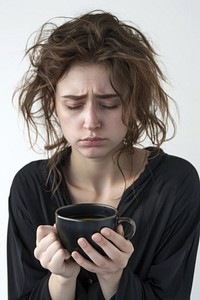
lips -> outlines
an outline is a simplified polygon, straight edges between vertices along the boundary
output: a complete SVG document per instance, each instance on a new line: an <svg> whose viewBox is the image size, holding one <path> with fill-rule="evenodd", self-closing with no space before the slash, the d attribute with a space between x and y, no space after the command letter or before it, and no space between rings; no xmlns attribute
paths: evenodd
<svg viewBox="0 0 200 300"><path fill-rule="evenodd" d="M105 140L103 138L97 137L88 137L81 140L84 141L92 141Z"/></svg>
<svg viewBox="0 0 200 300"><path fill-rule="evenodd" d="M97 137L87 137L85 138L80 140L81 143L86 146L95 146L100 145L104 143L106 139L105 138Z"/></svg>

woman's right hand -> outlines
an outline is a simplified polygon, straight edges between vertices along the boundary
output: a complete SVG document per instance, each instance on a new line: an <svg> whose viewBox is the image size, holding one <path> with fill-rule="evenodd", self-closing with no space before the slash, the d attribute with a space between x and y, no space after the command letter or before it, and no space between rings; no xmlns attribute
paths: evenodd
<svg viewBox="0 0 200 300"><path fill-rule="evenodd" d="M80 271L80 266L71 258L70 254L67 250L63 248L59 239L56 227L48 225L41 225L37 228L36 241L36 247L34 251L34 255L40 262L43 267L48 270L53 274L59 275L65 278L76 278Z"/></svg>

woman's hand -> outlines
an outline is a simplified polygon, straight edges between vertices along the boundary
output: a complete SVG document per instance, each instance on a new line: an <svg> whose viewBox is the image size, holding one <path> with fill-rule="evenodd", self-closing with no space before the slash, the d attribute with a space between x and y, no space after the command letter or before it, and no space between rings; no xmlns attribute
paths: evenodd
<svg viewBox="0 0 200 300"><path fill-rule="evenodd" d="M51 299L56 300L65 300L67 294L69 300L75 299L76 287L76 279L80 271L80 267L70 256L69 252L63 248L58 237L57 231L55 226L42 225L37 228L36 243L36 247L34 251L34 255L40 262L43 267L47 269L52 273L49 279L48 285Z"/></svg>
<svg viewBox="0 0 200 300"><path fill-rule="evenodd" d="M36 247L34 251L35 256L40 262L43 267L47 269L52 273L67 278L72 278L70 277L76 278L80 271L80 267L75 261L71 259L70 254L67 250L63 248L58 237L57 231L55 226L42 225L37 228L36 243Z"/></svg>
<svg viewBox="0 0 200 300"><path fill-rule="evenodd" d="M130 257L134 251L132 243L124 238L123 228L122 225L119 225L116 232L108 228L103 228L100 233L96 233L91 237L104 251L108 256L103 256L92 247L84 238L79 238L78 243L79 245L89 257L92 261L92 262L86 259L77 252L75 250L72 254L72 256L77 263L82 267L88 271L96 273L105 299L109 299L116 293L123 270L126 266Z"/></svg>

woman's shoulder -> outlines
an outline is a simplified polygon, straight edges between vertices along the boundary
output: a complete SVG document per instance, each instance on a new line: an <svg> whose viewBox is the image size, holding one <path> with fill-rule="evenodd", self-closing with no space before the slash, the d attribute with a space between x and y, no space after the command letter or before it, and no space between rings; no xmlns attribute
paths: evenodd
<svg viewBox="0 0 200 300"><path fill-rule="evenodd" d="M165 159L166 167L170 167L175 173L183 176L185 174L193 174L193 175L198 177L198 173L197 170L193 164L188 160L184 158L170 154L166 154L165 152Z"/></svg>
<svg viewBox="0 0 200 300"><path fill-rule="evenodd" d="M178 214L178 212L185 208L186 210L190 209L194 206L198 211L200 203L200 182L198 173L195 167L191 162L184 158L174 155L167 153L160 149L157 153L151 153L151 158L149 162L148 171L148 176L145 178L148 178L152 189L156 188L155 189L158 195L162 195L163 196L158 198L161 199L165 202L166 200L168 206L175 207L174 214Z"/></svg>
<svg viewBox="0 0 200 300"><path fill-rule="evenodd" d="M42 160L38 160L32 161L26 164L21 168L18 170L13 179L13 184L11 185L16 185L20 183L21 182L29 182L29 183L34 181L35 182L40 181L40 182L45 180L46 177L47 179L48 169L48 160L46 159L40 159Z"/></svg>
<svg viewBox="0 0 200 300"><path fill-rule="evenodd" d="M158 172L153 172L154 174L157 173L159 178L163 178L164 181L168 180L166 181L172 182L179 185L179 184L183 185L185 181L189 184L199 185L200 180L199 179L199 175L195 166L188 160L184 158L171 154L165 152L161 149L156 153L152 155L151 153L152 163L152 168Z"/></svg>
<svg viewBox="0 0 200 300"><path fill-rule="evenodd" d="M166 152L162 149L150 148L148 148L149 154L149 162L152 162L150 161L157 163L161 162L162 167L165 168L165 167L168 168L175 170L178 172L186 171L189 172L193 172L197 173L197 171L194 165L188 160L182 157L174 155Z"/></svg>

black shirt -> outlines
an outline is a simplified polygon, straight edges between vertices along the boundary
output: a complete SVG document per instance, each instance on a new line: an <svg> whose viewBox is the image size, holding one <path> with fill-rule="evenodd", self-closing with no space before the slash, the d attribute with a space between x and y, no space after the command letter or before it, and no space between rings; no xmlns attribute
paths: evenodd
<svg viewBox="0 0 200 300"><path fill-rule="evenodd" d="M151 300L155 299L170 300L189 300L199 239L200 223L200 187L198 174L193 166L187 161L177 157L165 154L161 149L158 153L152 150L145 170L133 184L125 190L118 207L119 215L131 217L136 223L137 229L135 236L131 239L135 250L130 259L127 266L124 270L117 293L111 298L117 300ZM37 227L42 224L51 225L55 224L55 211L58 207L72 203L65 182L61 183L55 194L52 194L50 183L46 184L48 171L47 160L39 160L30 163L21 169L16 175L12 183L9 200L8 251L8 300L24 299L45 300L51 299L48 288L49 271L43 268L33 254L35 248ZM95 299L104 299L96 275L82 269L77 279L76 300Z"/></svg>

